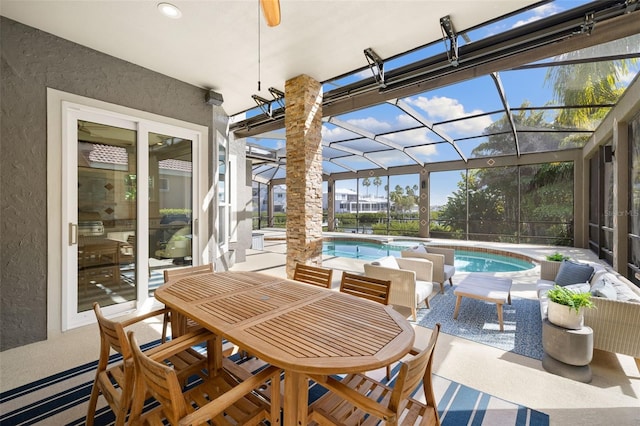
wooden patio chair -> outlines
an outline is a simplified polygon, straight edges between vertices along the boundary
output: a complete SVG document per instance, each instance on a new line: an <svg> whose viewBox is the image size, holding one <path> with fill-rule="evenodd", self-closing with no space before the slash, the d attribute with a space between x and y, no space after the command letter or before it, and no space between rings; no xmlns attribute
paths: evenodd
<svg viewBox="0 0 640 426"><path fill-rule="evenodd" d="M340 291L344 293L350 294L387 305L389 304L390 291L391 281L365 276L353 274L347 272L343 272L340 288ZM386 366L386 377L389 378L390 374L390 366Z"/></svg>
<svg viewBox="0 0 640 426"><path fill-rule="evenodd" d="M390 289L391 281L343 272L340 287L341 292L364 298L387 305L389 300Z"/></svg>
<svg viewBox="0 0 640 426"><path fill-rule="evenodd" d="M164 275L164 282L166 283L171 280L181 278L188 276L201 274L212 273L214 272L214 267L212 263L209 263L204 265L194 266L179 268L166 269L163 271Z"/></svg>
<svg viewBox="0 0 640 426"><path fill-rule="evenodd" d="M144 315L121 321L110 320L104 317L98 303L93 303L94 311L98 322L101 342L99 359L88 407L86 422L87 426L93 426L97 402L99 395L103 395L116 416L115 425L120 426L125 424L125 420L130 408L133 395L134 375L134 363L129 342L125 333L125 329L146 319L166 313L166 309L153 311ZM172 345L183 344L183 350L175 352L165 358L158 358L179 367L176 373L181 380L185 380L190 376L199 372L204 369L211 371L218 367L213 364L213 357L210 359L190 347L206 341L208 354L214 353L217 336L204 329L200 329L194 333L186 334L171 341ZM112 349L122 355L122 362L109 366L109 356ZM168 343L163 343L148 350L148 354L161 354Z"/></svg>
<svg viewBox="0 0 640 426"><path fill-rule="evenodd" d="M309 419L313 424L328 425L376 425L382 420L387 425L441 425L432 386L432 371L433 355L441 324L436 324L427 347L423 351L412 350L413 357L400 363L400 370L393 387L379 382L363 374L351 374L340 380L327 376L318 376L312 375L309 377L330 391L311 405ZM422 402L411 396L421 383L426 403Z"/></svg>
<svg viewBox="0 0 640 426"><path fill-rule="evenodd" d="M212 263L203 265L186 267L182 268L168 269L163 270L164 278L164 283L177 279L195 275L205 274L214 272L214 267ZM169 311L165 317L165 322L164 326L166 329L167 323L171 323L172 337L178 337L183 333L191 332L201 327L198 323L189 318L184 317L187 322L177 323L176 322Z"/></svg>
<svg viewBox="0 0 640 426"><path fill-rule="evenodd" d="M212 375L199 374L201 381L183 393L181 383L174 367L158 362L141 350L137 343L133 332L129 330L128 335L134 358L136 375L134 395L130 423L134 425L143 424L162 425L164 420L173 425L207 424L207 420L213 420L211 424L226 425L256 425L267 419L275 426L280 425L280 392L273 392L269 403L253 391L269 382L277 390L280 386L280 369L272 366L265 369L241 382L237 381L223 369ZM160 352L154 355L170 356L185 349L185 345L171 341ZM154 397L161 405L145 413L142 413L147 393Z"/></svg>
<svg viewBox="0 0 640 426"><path fill-rule="evenodd" d="M300 263L296 263L293 280L327 288L331 288L333 270L331 269L315 266L307 265Z"/></svg>

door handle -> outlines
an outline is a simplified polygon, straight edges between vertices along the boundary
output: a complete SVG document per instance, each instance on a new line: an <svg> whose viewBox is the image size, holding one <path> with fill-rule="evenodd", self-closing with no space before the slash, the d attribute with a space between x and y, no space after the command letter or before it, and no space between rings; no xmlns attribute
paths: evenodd
<svg viewBox="0 0 640 426"><path fill-rule="evenodd" d="M198 235L198 229L199 219L195 219L193 222L192 229L192 234L197 237Z"/></svg>
<svg viewBox="0 0 640 426"><path fill-rule="evenodd" d="M69 246L71 246L77 244L77 235L78 225L73 223L69 223Z"/></svg>

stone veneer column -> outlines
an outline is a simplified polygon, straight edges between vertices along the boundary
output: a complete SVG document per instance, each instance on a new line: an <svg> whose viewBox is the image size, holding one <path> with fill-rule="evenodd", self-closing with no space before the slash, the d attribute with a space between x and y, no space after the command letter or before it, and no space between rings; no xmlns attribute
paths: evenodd
<svg viewBox="0 0 640 426"><path fill-rule="evenodd" d="M286 81L285 86L286 109L285 114L287 160L286 187L286 209L287 221L286 226L287 258L286 271L289 278L293 277L296 263L321 265L322 261L322 151L321 142L322 110L322 87L320 83L307 75L301 75Z"/></svg>

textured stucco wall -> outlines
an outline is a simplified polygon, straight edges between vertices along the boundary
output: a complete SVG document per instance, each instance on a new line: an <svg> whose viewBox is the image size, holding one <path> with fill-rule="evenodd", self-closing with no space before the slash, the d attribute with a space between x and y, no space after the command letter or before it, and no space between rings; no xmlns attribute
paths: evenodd
<svg viewBox="0 0 640 426"><path fill-rule="evenodd" d="M47 192L47 113L46 91L47 87L206 126L209 130L210 148L217 133L215 128L222 128L226 120L220 120L223 109L204 104L204 90L43 32L2 17L0 23L1 82L0 87L0 242L0 351L47 339Z"/></svg>

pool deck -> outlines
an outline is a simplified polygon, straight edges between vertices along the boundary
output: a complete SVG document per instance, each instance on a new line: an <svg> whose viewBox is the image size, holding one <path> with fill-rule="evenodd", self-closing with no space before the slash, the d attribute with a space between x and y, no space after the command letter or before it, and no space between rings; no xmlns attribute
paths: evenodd
<svg viewBox="0 0 640 426"><path fill-rule="evenodd" d="M609 423L618 426L640 426L640 375L632 357L595 350L592 364L593 382L586 384L551 374L543 369L540 361L457 337L441 333L435 354L434 373L503 399L545 412L550 415L552 425L598 425ZM5 391L94 360L99 352L99 338L94 324L69 331L60 336L3 352L0 364L0 390ZM258 271L277 276L286 276L286 242L284 230L261 230L265 235L264 250L248 250L246 261L234 265L229 269L237 271ZM538 260L558 250L580 260L597 260L595 255L587 250L577 248L456 241L461 246L497 248L523 254ZM539 265L529 271L495 274L513 279L512 293L514 297L535 298L535 282L539 276ZM323 265L335 269L333 288L338 289L342 271L363 272L363 260L323 256ZM137 334L144 343L158 338L162 329L162 317L154 317L136 329ZM425 347L430 337L432 330L413 324L416 332L415 347ZM467 274L458 273L453 277L454 284L459 283ZM452 242L431 240L432 244ZM344 234L327 234L327 236L344 236ZM154 307L144 305L141 309Z"/></svg>

